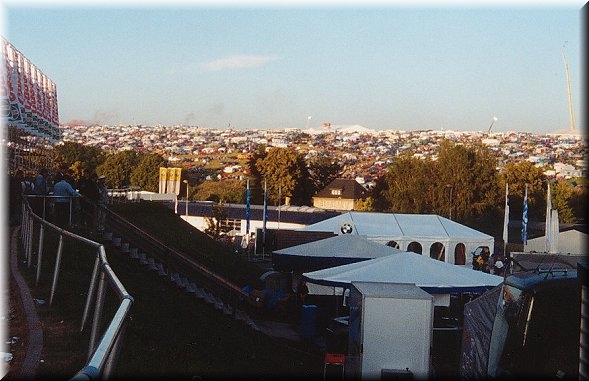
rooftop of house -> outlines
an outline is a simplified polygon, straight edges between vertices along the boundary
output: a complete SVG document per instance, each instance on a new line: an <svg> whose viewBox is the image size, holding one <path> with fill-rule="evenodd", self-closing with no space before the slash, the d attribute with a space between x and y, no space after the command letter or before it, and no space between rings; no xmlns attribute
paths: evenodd
<svg viewBox="0 0 589 381"><path fill-rule="evenodd" d="M369 191L354 179L347 179L339 178L334 180L327 186L316 194L315 197L326 198L333 198L354 199L354 200L367 198Z"/></svg>

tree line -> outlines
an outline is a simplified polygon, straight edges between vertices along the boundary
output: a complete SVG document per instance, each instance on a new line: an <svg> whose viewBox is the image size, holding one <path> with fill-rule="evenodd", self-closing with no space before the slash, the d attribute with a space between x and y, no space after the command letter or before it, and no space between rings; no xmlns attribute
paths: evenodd
<svg viewBox="0 0 589 381"><path fill-rule="evenodd" d="M377 179L370 196L357 204L356 210L403 213L438 214L468 225L473 220L502 218L505 202L505 188L508 183L509 195L510 219L521 220L524 194L527 185L528 217L530 221L543 221L545 217L547 187L551 185L552 207L559 210L559 218L562 223L578 223L583 221L587 200L586 187L577 187L573 180L549 179L544 175L543 169L526 160L508 162L501 165L493 154L482 144L462 144L444 140L439 146L436 154L429 158L417 158L408 153L395 157L383 176ZM294 149L260 146L247 161L249 173L240 179L213 180L189 179L187 171L183 171L183 180L189 180L189 198L195 200L209 200L221 203L245 203L246 179L249 179L251 204L263 204L265 191L270 205L284 204L288 200L291 205L312 205L312 197L345 171L345 162L321 155L308 159ZM168 166L167 160L160 154L130 150L108 153L99 148L72 142L66 142L54 148L55 162L66 163L78 174L82 171L94 171L107 177L109 188L135 186L148 191L158 192L159 186L159 168ZM185 187L179 195L185 194Z"/></svg>

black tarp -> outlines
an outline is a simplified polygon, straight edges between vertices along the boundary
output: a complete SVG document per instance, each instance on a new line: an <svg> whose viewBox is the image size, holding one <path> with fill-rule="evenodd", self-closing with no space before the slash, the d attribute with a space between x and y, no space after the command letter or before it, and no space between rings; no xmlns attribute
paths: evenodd
<svg viewBox="0 0 589 381"><path fill-rule="evenodd" d="M497 309L497 305L503 285L501 284L491 289L472 301L465 304L464 309L464 321L461 356L460 360L459 369L461 379L466 380L478 380L487 378L487 362L493 325Z"/></svg>

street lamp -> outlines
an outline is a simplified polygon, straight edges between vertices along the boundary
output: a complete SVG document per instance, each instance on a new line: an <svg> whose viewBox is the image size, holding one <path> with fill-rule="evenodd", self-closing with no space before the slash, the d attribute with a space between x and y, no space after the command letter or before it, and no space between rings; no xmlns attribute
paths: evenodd
<svg viewBox="0 0 589 381"><path fill-rule="evenodd" d="M185 205L186 221L188 218L188 203L189 187L189 183L186 179L182 182L186 184L186 194Z"/></svg>
<svg viewBox="0 0 589 381"><path fill-rule="evenodd" d="M446 184L446 188L450 189L449 190L449 219L452 220L452 199L453 185L451 184Z"/></svg>

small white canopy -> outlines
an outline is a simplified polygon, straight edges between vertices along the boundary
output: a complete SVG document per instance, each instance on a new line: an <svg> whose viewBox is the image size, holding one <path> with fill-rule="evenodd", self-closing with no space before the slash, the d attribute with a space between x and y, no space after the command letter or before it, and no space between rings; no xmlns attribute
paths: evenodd
<svg viewBox="0 0 589 381"><path fill-rule="evenodd" d="M453 265L411 252L404 252L369 260L306 273L303 274L303 278L310 283L334 287L349 288L352 281L362 281L400 283L412 283L423 289L430 294L447 294L455 292L477 292L481 293L502 283L503 277L482 272L459 266Z"/></svg>
<svg viewBox="0 0 589 381"><path fill-rule="evenodd" d="M404 252L404 251L369 240L365 236L345 234L347 235L340 235L274 251L272 254L274 267L277 269L290 271L300 269L307 271L312 268L316 269L336 266L390 255Z"/></svg>
<svg viewBox="0 0 589 381"><path fill-rule="evenodd" d="M286 255L321 257L343 257L366 258L370 259L385 256L396 253L400 253L405 251L384 245L368 240L366 236L352 235L341 235L335 236L274 251L275 254Z"/></svg>

